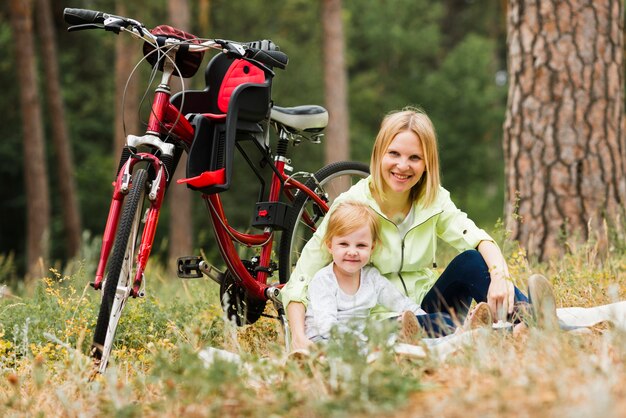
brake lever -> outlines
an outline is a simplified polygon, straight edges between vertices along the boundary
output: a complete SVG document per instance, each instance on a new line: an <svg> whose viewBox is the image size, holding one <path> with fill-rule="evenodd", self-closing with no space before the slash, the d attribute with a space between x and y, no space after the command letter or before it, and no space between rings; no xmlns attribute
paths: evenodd
<svg viewBox="0 0 626 418"><path fill-rule="evenodd" d="M123 18L115 16L111 16L105 19L104 26L104 30L114 32L115 34L119 34L121 30L125 29L126 27L132 25Z"/></svg>
<svg viewBox="0 0 626 418"><path fill-rule="evenodd" d="M93 29L104 29L104 26L102 25L90 23L89 24L85 24L69 26L67 30L69 32L70 32Z"/></svg>
<svg viewBox="0 0 626 418"><path fill-rule="evenodd" d="M246 52L245 48L237 43L232 42L225 40L220 39L216 39L215 42L221 46L223 50L223 52L232 57L233 56L238 58L242 58L245 56Z"/></svg>

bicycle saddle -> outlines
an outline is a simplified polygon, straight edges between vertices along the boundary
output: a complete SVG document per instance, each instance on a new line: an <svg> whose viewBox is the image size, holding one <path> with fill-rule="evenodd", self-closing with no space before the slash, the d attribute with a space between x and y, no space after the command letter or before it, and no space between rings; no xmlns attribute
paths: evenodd
<svg viewBox="0 0 626 418"><path fill-rule="evenodd" d="M328 113L326 109L317 105L303 105L294 107L285 107L273 106L270 115L271 120L297 131L314 132L318 132L324 129L328 123Z"/></svg>

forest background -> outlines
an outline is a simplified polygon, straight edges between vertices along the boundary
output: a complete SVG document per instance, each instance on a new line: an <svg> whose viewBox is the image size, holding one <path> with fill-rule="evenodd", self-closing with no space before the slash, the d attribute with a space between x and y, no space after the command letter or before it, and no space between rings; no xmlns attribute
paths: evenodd
<svg viewBox="0 0 626 418"><path fill-rule="evenodd" d="M368 162L372 144L382 116L388 112L409 105L421 106L432 118L437 129L442 162L443 185L451 191L456 203L480 225L490 230L503 213L504 165L502 153L502 128L506 107L506 2L482 0L447 0L436 2L424 0L355 0L343 2L343 15L348 83L349 127L351 159ZM111 197L111 183L118 157L114 152L115 73L114 67L117 36L99 31L68 33L61 14L65 6L116 12L115 0L51 0L54 30L57 38L61 86L74 160L75 174L83 231L83 251L99 244ZM200 19L198 1L190 1L190 32L200 36L241 40L272 39L291 59L286 71L279 71L274 81L273 96L277 105L324 104L323 39L319 2L303 0L284 0L280 2L210 0L208 19ZM0 101L0 161L1 191L0 208L0 252L6 268L1 269L0 281L16 281L26 272L26 199L24 191L24 178L21 119L29 116L20 114L18 76L7 1L0 4L0 49L6 53L0 65L0 84L4 89ZM51 217L50 236L50 259L58 265L67 261L61 213L62 205L55 168L55 151L50 142L51 122L43 111ZM124 5L128 14L150 27L168 23L166 0L138 0ZM202 249L219 265L204 207L197 198L194 202L193 249ZM223 196L234 212L229 212L229 219L236 225L247 225L252 215L250 192L240 189ZM297 168L314 171L323 165L323 146L304 144L292 153ZM155 244L156 254L163 261L167 259L169 209L166 205ZM145 65L131 83L137 83L140 95L145 90L149 66ZM204 88L200 71L187 85L197 89ZM129 42L129 53L140 59L140 42ZM43 68L48 64L38 57L39 84L43 84ZM38 85L42 109L46 99L43 86ZM332 146L333 137L323 140Z"/></svg>
<svg viewBox="0 0 626 418"><path fill-rule="evenodd" d="M90 289L111 194L111 184L118 157L114 149L122 139L116 101L128 75L116 77L121 57L136 63L141 57L141 44L126 37L98 31L67 33L62 17L63 7L89 8L135 17L149 27L186 20L168 8L185 3L190 5L188 32L244 41L270 37L292 58L286 71L277 71L273 93L277 105L326 104L324 64L328 52L322 6L335 1L183 0L13 0L0 2L0 82L4 93L0 101L0 317L0 416L392 416L505 416L622 417L626 404L626 332L606 322L575 332L551 332L532 326L519 334L477 331L469 347L442 360L432 353L421 359L394 356L386 342L392 329L371 328L370 349L383 354L373 363L355 336L338 339L302 363L286 356L279 321L264 317L252 326L236 327L223 317L217 286L205 280L177 281L165 262L173 240L169 213L180 210L181 200L162 214L148 273L149 292L126 306L107 373L94 379L90 350L101 294ZM444 186L451 190L456 203L487 230L496 229L515 283L523 290L529 274L542 273L553 283L557 306L591 307L624 300L626 292L626 236L618 226L626 218L603 210L614 206L624 210L623 69L623 0L534 1L441 0L344 0L341 12L345 36L351 159L367 162L382 115L410 104L423 107L435 121L441 150ZM48 109L51 61L44 59L39 10L50 4L60 72L61 89L71 144L83 230L77 264L69 263L61 186L56 148L51 113ZM42 113L46 159L43 187L33 189L50 204L50 259L30 281L23 281L33 220L27 201L32 199L32 170L23 168L35 160L35 148L22 149L38 117ZM23 110L24 36L13 40L17 7L32 3L34 19L35 50L26 54L37 63L32 109ZM196 201L193 208L193 247L221 266L204 208ZM239 186L221 197L227 200L229 219L236 226L249 226L255 191ZM290 153L298 169L314 171L324 164L324 145L304 143ZM539 261L514 240L557 242L564 252ZM245 366L219 361L206 365L198 354L208 346L240 354ZM138 100L147 86L149 67L143 64L132 82ZM511 217L532 233L508 234ZM139 109L133 108L126 119L128 133L137 133L130 122ZM201 72L186 87L203 89ZM330 135L324 141L334 152L338 139ZM499 224L507 191L507 220ZM145 121L146 102L139 112ZM576 39L566 30L575 26Z"/></svg>

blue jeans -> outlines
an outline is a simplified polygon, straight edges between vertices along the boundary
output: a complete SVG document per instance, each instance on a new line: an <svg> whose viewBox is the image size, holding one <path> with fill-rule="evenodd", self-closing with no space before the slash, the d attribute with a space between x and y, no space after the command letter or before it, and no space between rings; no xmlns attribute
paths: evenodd
<svg viewBox="0 0 626 418"><path fill-rule="evenodd" d="M423 299L421 306L429 315L417 316L418 320L427 333L434 336L446 335L455 330L453 318L463 321L473 300L477 302L486 302L489 286L491 282L488 268L481 254L476 250L467 250L453 259ZM528 298L517 288L515 288L515 302L529 302Z"/></svg>

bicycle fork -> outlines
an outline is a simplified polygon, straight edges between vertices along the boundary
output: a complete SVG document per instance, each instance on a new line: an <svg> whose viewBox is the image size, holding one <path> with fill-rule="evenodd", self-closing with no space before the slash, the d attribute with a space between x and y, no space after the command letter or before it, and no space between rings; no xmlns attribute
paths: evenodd
<svg viewBox="0 0 626 418"><path fill-rule="evenodd" d="M135 165L140 162L148 162L153 168L156 175L151 184L148 193L149 206L141 238L141 242L136 261L137 268L134 279L131 294L134 297L140 296L140 288L154 239L161 207L163 203L167 180L167 173L163 164L155 155L147 153L138 153L130 156L120 169L115 183L112 199L102 240L102 247L94 282L90 284L97 290L101 289L104 279L105 270L109 256L113 247L124 200L132 183L132 173ZM136 185L142 188L143 185Z"/></svg>

